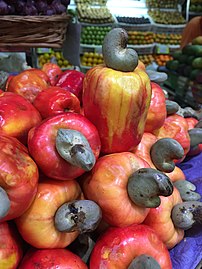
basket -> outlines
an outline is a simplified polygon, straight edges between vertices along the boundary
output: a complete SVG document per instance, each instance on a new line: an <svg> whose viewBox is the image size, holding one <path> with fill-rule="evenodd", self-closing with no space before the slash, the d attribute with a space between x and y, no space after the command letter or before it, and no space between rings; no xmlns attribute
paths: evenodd
<svg viewBox="0 0 202 269"><path fill-rule="evenodd" d="M0 47L6 48L11 47L27 47L31 48L38 47L61 48L63 44L65 38L66 32L67 27L71 17L65 13L60 15L44 16L22 16L10 15L0 16Z"/></svg>

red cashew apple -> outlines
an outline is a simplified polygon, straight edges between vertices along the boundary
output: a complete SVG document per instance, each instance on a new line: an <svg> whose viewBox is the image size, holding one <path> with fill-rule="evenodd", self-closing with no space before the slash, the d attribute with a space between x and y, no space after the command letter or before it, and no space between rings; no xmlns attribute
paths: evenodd
<svg viewBox="0 0 202 269"><path fill-rule="evenodd" d="M151 97L151 85L149 77L145 71L137 67L138 63L138 57L136 52L132 49L126 49L128 35L126 31L120 28L114 28L106 36L103 45L103 55L105 64L96 66L90 69L85 76L83 86L83 101L84 115L97 127L101 141L101 153L106 154L133 150L131 149L138 145L142 137L144 130L147 114L149 108Z"/></svg>
<svg viewBox="0 0 202 269"><path fill-rule="evenodd" d="M32 103L33 103L34 100L38 93L44 90L48 87L48 83L36 73L32 71L26 70L24 71L23 71L17 75L13 76L10 81L7 88L7 91L12 92L13 92L22 96L26 99Z"/></svg>
<svg viewBox="0 0 202 269"><path fill-rule="evenodd" d="M177 161L180 162L186 157L186 155L190 148L190 138L188 130L188 124L185 118L179 115L175 114L174 114L166 117L164 124L159 130L152 132L157 136L158 140L160 138L168 138L166 137L172 138L176 140L180 143L184 150L184 157Z"/></svg>
<svg viewBox="0 0 202 269"><path fill-rule="evenodd" d="M132 152L137 156L142 158L146 161L147 161L151 168L156 168L155 163L153 163L151 155L151 149L152 147L158 140L156 136L150 133L145 132L143 135L141 142L138 145ZM185 179L185 176L183 172L179 167L175 166L174 167L173 171L172 171L168 173L165 173L170 179L173 183L174 182L178 180L182 180ZM162 152L163 153L160 158L159 158L162 163L165 161L165 156L166 154L169 155L169 151L172 149L171 145L169 144L166 145L168 146L164 145ZM172 158L170 157L170 161L172 161ZM169 159L168 157L166 161L168 161ZM170 150L169 149L170 146Z"/></svg>
<svg viewBox="0 0 202 269"><path fill-rule="evenodd" d="M117 153L106 155L98 159L92 171L82 178L81 179L81 184L85 197L96 202L102 210L103 220L107 222L109 225L122 227L130 225L134 223L138 224L143 222L149 211L149 207L157 206L159 200L158 195L169 195L172 191L172 185L170 182L168 177L159 171L150 168L147 162L140 158L129 152L124 152L120 153ZM157 181L161 179L162 185L160 187Z"/></svg>
<svg viewBox="0 0 202 269"><path fill-rule="evenodd" d="M96 243L91 254L90 261L90 269L113 269L117 268L122 269L136 269L140 268L165 269L171 269L172 267L170 256L168 251L164 243L160 239L156 233L150 227L146 225L138 224L140 225L133 225L122 228L117 228L111 227L103 234L101 236Z"/></svg>
<svg viewBox="0 0 202 269"><path fill-rule="evenodd" d="M25 213L15 220L19 231L23 239L33 247L46 249L47 248L51 249L58 248L64 248L74 241L78 234L84 232L89 231L96 228L101 217L101 213L98 207L93 203L84 199L83 194L77 181L73 180L62 181L50 179L46 177L40 178L40 180L36 196L32 204Z"/></svg>
<svg viewBox="0 0 202 269"><path fill-rule="evenodd" d="M86 171L91 170L95 163L99 155L101 146L98 132L94 125L85 117L77 113L69 112L65 112L45 119L39 124L30 130L28 136L28 146L30 154L44 174L51 178L62 180L74 179L81 175Z"/></svg>
<svg viewBox="0 0 202 269"><path fill-rule="evenodd" d="M57 79L58 81L58 76L64 72L62 70L57 64L49 62L43 65L41 70L45 72L49 78L50 82L51 87L52 86L55 86Z"/></svg>
<svg viewBox="0 0 202 269"><path fill-rule="evenodd" d="M50 83L50 80L48 76L45 72L40 69L36 68L29 68L31 69L27 69L26 71L33 72L43 79L47 84L49 87Z"/></svg>
<svg viewBox="0 0 202 269"><path fill-rule="evenodd" d="M64 71L59 75L56 83L55 86L58 86L67 90L76 95L78 99L82 102L83 82L85 75L85 74L79 71L75 70L67 70L65 71Z"/></svg>
<svg viewBox="0 0 202 269"><path fill-rule="evenodd" d="M27 100L23 96L10 92L0 92L0 114L1 118L0 123L0 132L3 134L14 137L21 141L23 144L27 144L28 131L33 127L39 123L40 123L42 119L37 109Z"/></svg>
<svg viewBox="0 0 202 269"><path fill-rule="evenodd" d="M10 222L2 222L4 223L0 223L0 268L5 269L17 269L20 261L23 255L21 238L19 237L18 232L15 226Z"/></svg>
<svg viewBox="0 0 202 269"><path fill-rule="evenodd" d="M180 203L182 203L182 200L179 191L174 186L174 189L173 194L167 197L161 197L161 203L159 207L150 209L150 211L143 223L149 226L159 235L160 239L164 242L168 249L172 248L180 242L184 237L184 230L183 230L179 228L175 227L174 223L171 217L171 212L174 206Z"/></svg>
<svg viewBox="0 0 202 269"><path fill-rule="evenodd" d="M63 112L71 112L80 113L80 103L78 98L72 93L60 87L52 86L46 89L46 91L43 91L38 94L33 103L33 104L40 113L43 119L44 118L45 118L56 115Z"/></svg>
<svg viewBox="0 0 202 269"><path fill-rule="evenodd" d="M0 161L0 205L1 203L0 212L0 222L13 219L19 216L25 212L30 206L33 201L36 194L38 183L38 168L36 164L30 156L26 147L22 144L15 138L1 135L0 138Z"/></svg>
<svg viewBox="0 0 202 269"><path fill-rule="evenodd" d="M163 126L165 119L167 115L166 108L166 102L165 95L162 88L156 83L152 82L151 83L152 91L151 100L147 116L145 127L145 132L151 132L155 130L157 130L162 126Z"/></svg>
<svg viewBox="0 0 202 269"><path fill-rule="evenodd" d="M87 265L84 263L80 257L76 255L72 252L67 249L32 249L27 252L19 266L18 269L36 269L36 263L38 268L45 269L51 268L64 269L70 268L73 269L88 269Z"/></svg>

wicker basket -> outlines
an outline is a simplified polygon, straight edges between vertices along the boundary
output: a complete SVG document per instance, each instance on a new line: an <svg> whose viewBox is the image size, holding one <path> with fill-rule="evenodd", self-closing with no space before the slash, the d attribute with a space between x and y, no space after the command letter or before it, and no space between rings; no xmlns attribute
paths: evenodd
<svg viewBox="0 0 202 269"><path fill-rule="evenodd" d="M70 20L70 16L66 14L61 15L43 16L20 16L10 15L0 16L0 47L6 48L13 47L27 47L31 48L38 47L61 48L65 37L67 27Z"/></svg>

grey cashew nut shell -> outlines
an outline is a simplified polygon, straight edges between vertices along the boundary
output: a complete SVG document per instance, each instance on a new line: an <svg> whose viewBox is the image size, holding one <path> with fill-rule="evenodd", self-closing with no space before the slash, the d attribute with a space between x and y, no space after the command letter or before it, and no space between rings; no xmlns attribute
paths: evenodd
<svg viewBox="0 0 202 269"><path fill-rule="evenodd" d="M183 201L197 201L201 199L201 195L199 193L195 192L196 190L196 186L192 183L186 180L179 180L173 183L173 185L177 188L180 193L181 197Z"/></svg>
<svg viewBox="0 0 202 269"><path fill-rule="evenodd" d="M171 216L174 226L181 229L186 230L190 229L194 224L199 223L197 224L202 224L202 202L196 201L186 201L188 202L183 202L178 204L173 207L171 214Z"/></svg>
<svg viewBox="0 0 202 269"><path fill-rule="evenodd" d="M202 144L202 128L195 128L188 130L188 131L190 139L190 147L192 148L199 145L200 144Z"/></svg>
<svg viewBox="0 0 202 269"><path fill-rule="evenodd" d="M158 262L151 256L145 254L141 254L143 255L138 256L132 261L127 269L161 269L161 268Z"/></svg>
<svg viewBox="0 0 202 269"><path fill-rule="evenodd" d="M120 71L125 72L133 72L136 67L137 67L138 63L138 56L137 52L133 49L129 48L127 48L128 36L127 31L122 28L115 28L113 29L107 33L104 39L102 47L102 52L105 65L109 68Z"/></svg>
<svg viewBox="0 0 202 269"><path fill-rule="evenodd" d="M180 143L174 139L170 138L161 138L156 141L152 146L150 150L150 153L151 159L156 168L161 171L168 173L173 171L175 167L174 159L181 159L184 155L184 150Z"/></svg>
<svg viewBox="0 0 202 269"><path fill-rule="evenodd" d="M176 113L179 109L180 108L179 104L178 104L175 102L171 100L166 100L166 107L167 115L171 115Z"/></svg>
<svg viewBox="0 0 202 269"><path fill-rule="evenodd" d="M0 186L0 220L4 218L8 213L10 209L11 203L6 191Z"/></svg>
<svg viewBox="0 0 202 269"><path fill-rule="evenodd" d="M57 135L56 138L56 147L57 151L61 157L71 164L80 168L86 171L90 171L93 167L95 164L96 160L88 141L84 135L80 132L76 130L68 129L58 129Z"/></svg>
<svg viewBox="0 0 202 269"><path fill-rule="evenodd" d="M55 215L55 226L58 231L63 232L68 232L79 231L79 233L83 233L90 232L96 229L100 222L102 217L102 213L101 209L94 201L88 200L76 200L69 202L65 203L59 207Z"/></svg>
<svg viewBox="0 0 202 269"><path fill-rule="evenodd" d="M173 185L168 176L160 171L157 170L152 168L143 168L139 169L130 176L128 180L127 188L128 194L131 200L137 205L143 207L154 208L159 206L161 202L159 195L160 196L169 196L172 194L173 190Z"/></svg>

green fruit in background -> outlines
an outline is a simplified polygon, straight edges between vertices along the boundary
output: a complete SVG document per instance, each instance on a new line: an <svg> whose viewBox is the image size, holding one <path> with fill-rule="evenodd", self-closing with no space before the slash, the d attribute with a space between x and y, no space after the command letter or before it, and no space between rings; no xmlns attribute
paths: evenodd
<svg viewBox="0 0 202 269"><path fill-rule="evenodd" d="M202 36L200 36L196 37L196 38L192 40L192 44L195 45L202 45Z"/></svg>
<svg viewBox="0 0 202 269"><path fill-rule="evenodd" d="M190 77L189 75L190 80L195 80L197 76L201 71L200 69L192 69L191 73L190 71Z"/></svg>
<svg viewBox="0 0 202 269"><path fill-rule="evenodd" d="M166 62L166 67L170 70L176 71L178 69L179 65L179 61L177 60L171 60Z"/></svg>
<svg viewBox="0 0 202 269"><path fill-rule="evenodd" d="M192 63L192 67L198 69L202 69L202 57L198 57L194 59Z"/></svg>
<svg viewBox="0 0 202 269"><path fill-rule="evenodd" d="M187 45L182 49L182 53L187 55L198 56L202 56L202 46L200 45Z"/></svg>
<svg viewBox="0 0 202 269"><path fill-rule="evenodd" d="M172 53L172 57L177 60L179 60L179 58L182 54L182 51L181 50L177 50Z"/></svg>

